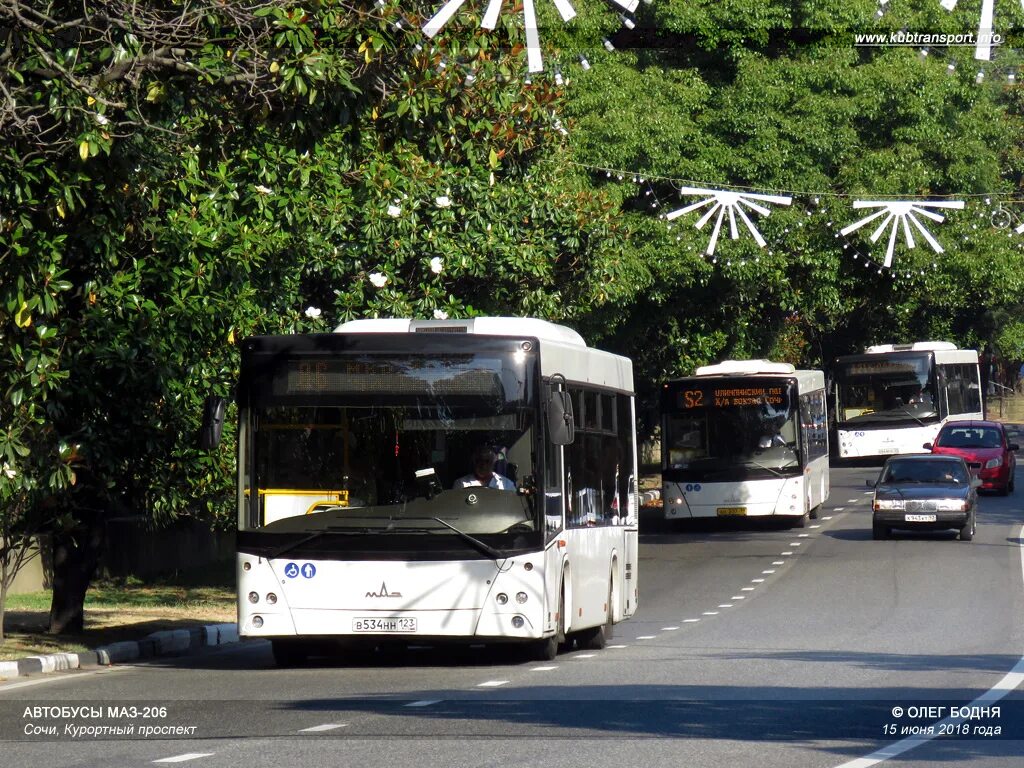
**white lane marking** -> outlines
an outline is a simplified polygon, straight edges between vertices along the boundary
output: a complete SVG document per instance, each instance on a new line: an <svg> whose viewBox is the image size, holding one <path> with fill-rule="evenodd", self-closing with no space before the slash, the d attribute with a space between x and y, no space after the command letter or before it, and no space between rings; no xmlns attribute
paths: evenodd
<svg viewBox="0 0 1024 768"><path fill-rule="evenodd" d="M745 596L741 595L735 595L730 598L730 599L737 600L741 600L745 599Z"/></svg>
<svg viewBox="0 0 1024 768"><path fill-rule="evenodd" d="M784 565L785 563L785 561L773 561L772 565Z"/></svg>
<svg viewBox="0 0 1024 768"><path fill-rule="evenodd" d="M762 583L766 580L762 578L756 578L751 580L751 583Z"/></svg>
<svg viewBox="0 0 1024 768"><path fill-rule="evenodd" d="M657 635L645 635L643 636L639 636L635 639L640 640L645 640L656 639Z"/></svg>
<svg viewBox="0 0 1024 768"><path fill-rule="evenodd" d="M766 574L766 575L770 574L774 574L776 571L773 569L768 569L770 570L766 570L762 571L762 574Z"/></svg>
<svg viewBox="0 0 1024 768"><path fill-rule="evenodd" d="M740 589L742 590L740 591L754 591L755 589L755 587L745 587Z"/></svg>
<svg viewBox="0 0 1024 768"><path fill-rule="evenodd" d="M668 626L662 628L662 631L674 631L680 629L680 627L678 626Z"/></svg>
<svg viewBox="0 0 1024 768"><path fill-rule="evenodd" d="M790 541L789 546L798 547L802 545L802 542L791 542Z"/></svg>
<svg viewBox="0 0 1024 768"><path fill-rule="evenodd" d="M866 756L840 764L837 768L869 768L913 749L937 737L943 730L942 726L948 724L952 725L966 722L967 718L957 718L949 717L942 721L930 725L930 735L915 735L889 745ZM963 707L969 710L979 706L992 704L999 701L1024 683L1024 655L1008 673L990 689ZM1024 577L1024 526L1022 526L1017 540L1020 554L1022 574Z"/></svg>
<svg viewBox="0 0 1024 768"><path fill-rule="evenodd" d="M707 616L711 616L718 615L719 612L715 611L708 611L703 613L703 615Z"/></svg>
<svg viewBox="0 0 1024 768"><path fill-rule="evenodd" d="M835 511L840 512L844 511L846 507L837 507L836 506ZM831 517L826 517L822 519L831 519Z"/></svg>
<svg viewBox="0 0 1024 768"><path fill-rule="evenodd" d="M594 654L578 654L571 657L574 659L587 659L592 658L596 655Z"/></svg>
<svg viewBox="0 0 1024 768"><path fill-rule="evenodd" d="M531 668L530 671L538 672L541 671L551 671L557 669L557 665L552 665L550 666L540 666ZM608 646L611 647L617 647L615 646ZM624 647L623 645L618 647Z"/></svg>
<svg viewBox="0 0 1024 768"><path fill-rule="evenodd" d="M684 619L684 623L695 623L701 621L701 619L697 618L690 618L688 619Z"/></svg>
<svg viewBox="0 0 1024 768"><path fill-rule="evenodd" d="M806 538L810 536L810 534L804 533L802 534L798 534L798 538Z"/></svg>
<svg viewBox="0 0 1024 768"><path fill-rule="evenodd" d="M615 645L611 645L607 646L607 649L623 649L628 647L627 645L621 644L617 644Z"/></svg>
<svg viewBox="0 0 1024 768"><path fill-rule="evenodd" d="M212 756L216 753L187 753L181 755L155 760L151 762L156 763L174 763L187 761L207 757Z"/></svg>
<svg viewBox="0 0 1024 768"><path fill-rule="evenodd" d="M793 555L793 552L791 551L785 551L781 553L779 553L783 556L789 556Z"/></svg>
<svg viewBox="0 0 1024 768"><path fill-rule="evenodd" d="M850 504L854 504L858 503L859 499L850 499L846 502Z"/></svg>
<svg viewBox="0 0 1024 768"><path fill-rule="evenodd" d="M831 516L823 516L822 519L825 520L830 520L834 518ZM837 508L837 511L842 511L842 508Z"/></svg>
<svg viewBox="0 0 1024 768"><path fill-rule="evenodd" d="M414 708L425 707L433 705L441 702L441 700L421 700L406 704L405 707Z"/></svg>
<svg viewBox="0 0 1024 768"><path fill-rule="evenodd" d="M717 607L722 608L730 608L734 606L731 604L721 604Z"/></svg>
<svg viewBox="0 0 1024 768"><path fill-rule="evenodd" d="M302 729L300 729L299 733L308 733L329 731L340 728L347 727L348 723L338 723L334 724L324 724ZM423 705L436 702L417 702L405 705L406 706L414 706Z"/></svg>
<svg viewBox="0 0 1024 768"><path fill-rule="evenodd" d="M812 529L817 529L821 527L821 526L816 524L814 525L810 525L809 528Z"/></svg>
<svg viewBox="0 0 1024 768"><path fill-rule="evenodd" d="M108 674L127 671L135 668L135 665L120 665L91 671L77 672L67 675L56 675L52 677L20 682L6 682L0 681L0 693L26 687L35 687L41 685L74 681L78 681L85 676Z"/></svg>
<svg viewBox="0 0 1024 768"><path fill-rule="evenodd" d="M503 685L507 684L511 681L505 680L493 680L491 681L487 681L478 685L477 687L499 687Z"/></svg>

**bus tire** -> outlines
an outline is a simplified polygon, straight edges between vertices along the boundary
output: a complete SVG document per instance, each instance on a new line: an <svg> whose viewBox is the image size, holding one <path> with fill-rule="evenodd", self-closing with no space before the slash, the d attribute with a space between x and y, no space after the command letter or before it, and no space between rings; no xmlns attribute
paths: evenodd
<svg viewBox="0 0 1024 768"><path fill-rule="evenodd" d="M809 516L811 520L817 520L819 516L820 505L810 510Z"/></svg>
<svg viewBox="0 0 1024 768"><path fill-rule="evenodd" d="M550 661L555 659L561 647L565 644L566 640L564 629L564 616L565 605L563 584L559 594L558 610L556 622L556 630L554 634L531 645L531 658L538 661Z"/></svg>
<svg viewBox="0 0 1024 768"><path fill-rule="evenodd" d="M614 614L612 601L613 593L613 585L610 580L609 584L605 623L599 626L580 631L576 636L578 648L589 650L601 650L607 646L613 635L613 618Z"/></svg>
<svg viewBox="0 0 1024 768"><path fill-rule="evenodd" d="M302 641L291 639L272 639L271 646L275 662L278 667L297 667L306 664L309 658L308 648Z"/></svg>

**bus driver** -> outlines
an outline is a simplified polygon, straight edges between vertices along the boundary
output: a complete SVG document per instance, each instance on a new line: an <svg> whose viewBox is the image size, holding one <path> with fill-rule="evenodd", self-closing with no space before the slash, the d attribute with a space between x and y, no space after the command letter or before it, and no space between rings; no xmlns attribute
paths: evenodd
<svg viewBox="0 0 1024 768"><path fill-rule="evenodd" d="M480 445L473 451L473 472L457 479L452 488L481 487L487 487L502 490L515 491L515 484L508 478L494 471L496 456L492 448L486 445Z"/></svg>

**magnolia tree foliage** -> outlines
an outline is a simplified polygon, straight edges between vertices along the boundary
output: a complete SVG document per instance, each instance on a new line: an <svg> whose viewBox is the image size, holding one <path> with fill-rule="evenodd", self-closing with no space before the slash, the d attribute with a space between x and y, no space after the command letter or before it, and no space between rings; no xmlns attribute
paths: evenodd
<svg viewBox="0 0 1024 768"><path fill-rule="evenodd" d="M54 631L81 626L81 604L110 514L144 514L157 525L186 513L231 521L232 439L214 453L193 448L202 396L214 391L227 394L237 373L236 341L248 334L328 330L337 320L378 315L452 316L513 311L566 319L632 293L612 204L559 162L562 137L553 122L560 95L550 84L528 84L510 74L521 71L521 52L480 31L446 44L447 55L476 67L473 87L437 53L413 47L394 23L396 9L323 1L301 8L285 2L109 2L28 4L5 0L0 6L4 30L0 182L0 415L0 494L5 531L50 529L55 535Z"/></svg>

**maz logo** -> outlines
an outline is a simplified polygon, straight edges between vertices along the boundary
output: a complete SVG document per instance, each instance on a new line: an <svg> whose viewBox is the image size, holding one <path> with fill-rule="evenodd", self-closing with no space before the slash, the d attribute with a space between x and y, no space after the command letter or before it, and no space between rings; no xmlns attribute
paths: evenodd
<svg viewBox="0 0 1024 768"><path fill-rule="evenodd" d="M383 581L379 592L366 592L366 597L383 598L381 597L398 598L403 596L400 592L389 592L386 585Z"/></svg>

